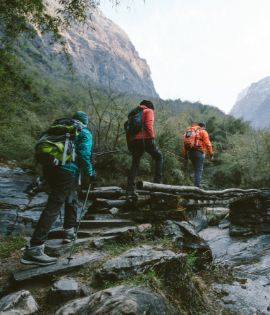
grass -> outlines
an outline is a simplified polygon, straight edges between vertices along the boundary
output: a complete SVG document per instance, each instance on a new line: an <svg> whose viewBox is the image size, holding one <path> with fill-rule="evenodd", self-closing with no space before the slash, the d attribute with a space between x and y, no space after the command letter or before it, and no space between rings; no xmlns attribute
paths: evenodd
<svg viewBox="0 0 270 315"><path fill-rule="evenodd" d="M196 262L198 258L196 255L196 251L194 251L192 252L187 254L186 257L186 263L188 268L193 269L196 264Z"/></svg>
<svg viewBox="0 0 270 315"><path fill-rule="evenodd" d="M146 287L156 291L161 291L158 289L162 287L162 282L156 271L152 270L149 270L149 271L142 274L133 275L126 279L117 281L108 281L103 283L102 288L102 289L106 289L111 287L115 285L122 285L141 286Z"/></svg>
<svg viewBox="0 0 270 315"><path fill-rule="evenodd" d="M123 243L112 242L112 243L105 244L103 248L101 249L105 252L110 256L117 256L131 248L134 247L134 243L133 242L127 243L123 242Z"/></svg>
<svg viewBox="0 0 270 315"><path fill-rule="evenodd" d="M1 237L0 240L0 258L8 258L16 251L20 249L25 245L26 241L25 239L20 236L10 236L8 237Z"/></svg>

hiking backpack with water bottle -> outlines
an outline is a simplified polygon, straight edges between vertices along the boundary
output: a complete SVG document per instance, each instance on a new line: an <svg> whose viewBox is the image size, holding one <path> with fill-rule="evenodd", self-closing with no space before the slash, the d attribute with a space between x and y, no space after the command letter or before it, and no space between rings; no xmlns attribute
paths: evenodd
<svg viewBox="0 0 270 315"><path fill-rule="evenodd" d="M75 147L75 137L79 134L82 129L81 124L77 120L65 118L55 120L48 130L44 132L38 141L35 147L35 156L36 162L45 165L51 164L58 165L65 165L66 162L74 161L76 160Z"/></svg>

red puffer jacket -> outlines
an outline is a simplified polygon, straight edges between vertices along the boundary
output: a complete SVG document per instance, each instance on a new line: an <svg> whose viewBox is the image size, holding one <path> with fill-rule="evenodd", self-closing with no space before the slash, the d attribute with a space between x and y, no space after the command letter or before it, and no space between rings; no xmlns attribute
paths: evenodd
<svg viewBox="0 0 270 315"><path fill-rule="evenodd" d="M143 105L138 106L143 109L142 117L143 131L141 131L137 133L134 135L130 136L128 140L130 141L142 139L153 139L155 138L154 125L154 111Z"/></svg>

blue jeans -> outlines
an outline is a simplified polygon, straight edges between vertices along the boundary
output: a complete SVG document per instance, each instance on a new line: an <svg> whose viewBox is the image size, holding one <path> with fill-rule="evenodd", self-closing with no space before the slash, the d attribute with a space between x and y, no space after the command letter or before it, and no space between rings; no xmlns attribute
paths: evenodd
<svg viewBox="0 0 270 315"><path fill-rule="evenodd" d="M199 187L200 187L200 184L203 171L203 164L205 156L206 155L202 152L198 150L191 150L188 152L188 156L194 168L194 186Z"/></svg>

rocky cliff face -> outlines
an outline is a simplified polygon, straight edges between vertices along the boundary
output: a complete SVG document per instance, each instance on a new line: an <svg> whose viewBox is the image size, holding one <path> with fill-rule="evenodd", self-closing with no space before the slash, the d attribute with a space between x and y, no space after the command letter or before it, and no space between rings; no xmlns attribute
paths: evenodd
<svg viewBox="0 0 270 315"><path fill-rule="evenodd" d="M122 92L132 96L133 94L153 97L158 97L151 78L151 72L146 60L140 58L138 53L125 32L110 20L105 17L100 11L96 11L85 25L72 25L69 30L62 32L62 36L66 43L67 51L70 55L75 74L79 78L84 81L90 81L100 87L110 90ZM43 70L50 71L54 76L58 77L61 69L67 68L67 63L64 57L56 54L63 48L58 44L50 45L50 35L40 35L30 42L30 48L31 52L28 51L27 57L35 58L34 62ZM47 0L50 9L53 9L54 0ZM61 77L66 79L68 75L63 75L63 71ZM40 56L36 57L37 52ZM29 44L27 48L29 51Z"/></svg>
<svg viewBox="0 0 270 315"><path fill-rule="evenodd" d="M238 118L242 117L244 120L249 121L253 127L257 129L262 128L270 128L270 76L269 76L253 84L249 87L240 93L237 100L230 113L232 115Z"/></svg>

